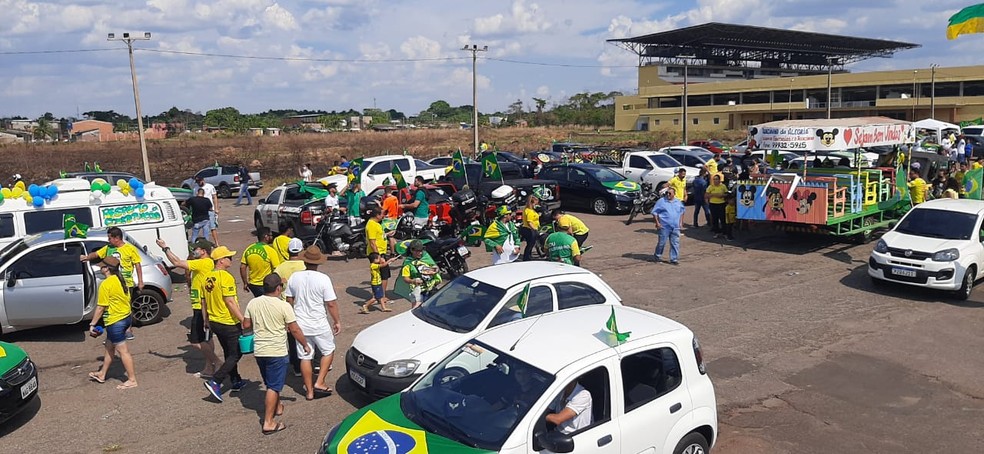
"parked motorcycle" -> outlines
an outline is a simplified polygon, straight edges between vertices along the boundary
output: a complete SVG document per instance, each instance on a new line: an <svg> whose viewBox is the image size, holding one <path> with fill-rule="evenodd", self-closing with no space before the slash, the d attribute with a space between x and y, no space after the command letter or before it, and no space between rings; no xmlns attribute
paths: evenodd
<svg viewBox="0 0 984 454"><path fill-rule="evenodd" d="M366 245L365 240L365 220L345 215L335 210L321 218L314 243L325 253L331 255L341 253L347 258L360 258L365 256Z"/></svg>
<svg viewBox="0 0 984 454"><path fill-rule="evenodd" d="M431 257L437 265L441 273L447 276L451 279L468 272L469 268L466 259L470 256L470 252L463 242L457 238L439 238L432 232L424 232L424 236L418 239L424 243L425 250ZM399 254L404 255L408 253L409 244L416 239L407 239L396 244L395 251Z"/></svg>
<svg viewBox="0 0 984 454"><path fill-rule="evenodd" d="M642 185L641 195L633 201L633 205L630 210L628 218L624 223L628 226L638 214L651 212L656 202L663 194L658 190L654 190L653 185L645 181Z"/></svg>

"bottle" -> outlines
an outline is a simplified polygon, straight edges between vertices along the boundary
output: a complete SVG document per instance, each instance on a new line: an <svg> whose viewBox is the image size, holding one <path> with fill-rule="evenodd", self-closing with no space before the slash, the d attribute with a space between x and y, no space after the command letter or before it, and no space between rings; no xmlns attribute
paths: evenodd
<svg viewBox="0 0 984 454"><path fill-rule="evenodd" d="M105 329L101 326L94 326L92 330L95 334L94 333L93 337L97 337L103 334L104 330Z"/></svg>

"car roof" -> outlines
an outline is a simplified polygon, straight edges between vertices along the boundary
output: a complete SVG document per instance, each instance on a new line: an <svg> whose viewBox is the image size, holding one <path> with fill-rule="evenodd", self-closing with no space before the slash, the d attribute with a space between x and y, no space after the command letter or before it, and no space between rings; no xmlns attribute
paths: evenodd
<svg viewBox="0 0 984 454"><path fill-rule="evenodd" d="M609 167L598 164L588 162L580 163L575 163L573 162L565 164L563 163L555 163L557 164L551 162L546 165L548 167L563 166L579 168L602 168L609 169Z"/></svg>
<svg viewBox="0 0 984 454"><path fill-rule="evenodd" d="M683 145L679 145L675 146L670 146L662 148L658 151L666 153L664 150L670 150L683 152L690 153L715 154L712 152L702 147L697 146Z"/></svg>
<svg viewBox="0 0 984 454"><path fill-rule="evenodd" d="M60 241L61 240L65 240L65 231L52 231L42 232L32 236L29 235L27 242L32 245L36 244ZM91 228L87 230L85 239L94 239L98 240L108 238L107 228ZM125 231L124 234L126 236Z"/></svg>
<svg viewBox="0 0 984 454"><path fill-rule="evenodd" d="M507 289L519 284L546 277L565 275L588 275L592 273L584 268L561 263L533 261L534 262L518 262L488 267L479 268L466 274L470 278L493 285L500 288Z"/></svg>
<svg viewBox="0 0 984 454"><path fill-rule="evenodd" d="M978 214L984 211L984 201L971 199L957 199L941 198L928 201L918 205L913 209L934 209L973 214Z"/></svg>
<svg viewBox="0 0 984 454"><path fill-rule="evenodd" d="M477 336L477 340L552 374L556 374L564 368L584 358L619 345L606 328L606 324L614 310L619 331L632 333L620 346L624 350L633 348L633 344L649 344L652 337L673 333L690 333L689 328L675 321L653 313L631 307L604 305L589 305L527 318L493 328Z"/></svg>

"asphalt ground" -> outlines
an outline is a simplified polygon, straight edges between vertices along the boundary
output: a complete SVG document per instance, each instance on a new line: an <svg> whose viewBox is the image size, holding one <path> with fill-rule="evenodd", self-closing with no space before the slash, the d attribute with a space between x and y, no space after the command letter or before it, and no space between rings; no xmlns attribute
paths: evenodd
<svg viewBox="0 0 984 454"><path fill-rule="evenodd" d="M956 302L944 294L907 287L874 288L866 275L866 261L872 245L846 245L827 238L786 234L761 226L737 233L737 241L714 240L706 227L684 229L680 266L649 262L657 238L648 218L625 227L624 216L579 215L592 228L588 242L595 247L585 255L585 267L601 275L622 296L624 304L656 312L686 324L699 336L717 393L720 427L716 453L939 452L984 452L984 384L980 335L984 320L984 294L978 289L967 302ZM330 426L367 401L346 380L341 356L329 376L336 395L309 402L304 400L299 378L289 377L284 394L286 431L268 437L259 434L263 392L254 359L246 355L239 368L251 384L239 397L227 397L222 404L210 400L200 380L189 374L201 369L201 357L186 344L191 313L186 286L176 285L175 298L163 323L136 329L136 339L130 342L140 388L120 391L114 387L123 380L122 366L115 362L106 385L88 381L87 372L96 370L104 351L100 341L84 335L85 325L35 329L3 337L25 348L40 367L40 401L0 427L0 452L245 452L310 453L317 449ZM343 330L337 340L338 352L345 352L357 332L389 315L376 311L369 315L357 315L359 305L369 295L365 260L333 261L321 268L331 276L338 294ZM221 242L240 252L251 242L252 206L234 207L231 200L221 201ZM473 248L472 269L491 262L483 248ZM408 302L393 302L395 311L409 310ZM240 289L240 302L249 300Z"/></svg>

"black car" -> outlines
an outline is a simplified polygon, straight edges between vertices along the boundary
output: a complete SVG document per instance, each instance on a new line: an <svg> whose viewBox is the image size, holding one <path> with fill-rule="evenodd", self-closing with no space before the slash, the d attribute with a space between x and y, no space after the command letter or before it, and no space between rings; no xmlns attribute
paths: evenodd
<svg viewBox="0 0 984 454"><path fill-rule="evenodd" d="M520 171L528 178L532 177L531 161L514 153L506 151L495 151L497 161L500 165L505 162L512 163L519 167ZM482 153L482 158L487 154L492 152L487 151Z"/></svg>
<svg viewBox="0 0 984 454"><path fill-rule="evenodd" d="M623 175L605 166L589 163L578 163L574 164L548 164L540 171L538 178L556 180L563 195L562 204L563 208L580 209L585 209L596 214L626 212L631 209L634 200L640 196L639 185L626 179Z"/></svg>
<svg viewBox="0 0 984 454"><path fill-rule="evenodd" d="M10 418L27 407L38 395L38 375L37 368L25 351L16 345L4 342L0 342L0 381L0 422Z"/></svg>

